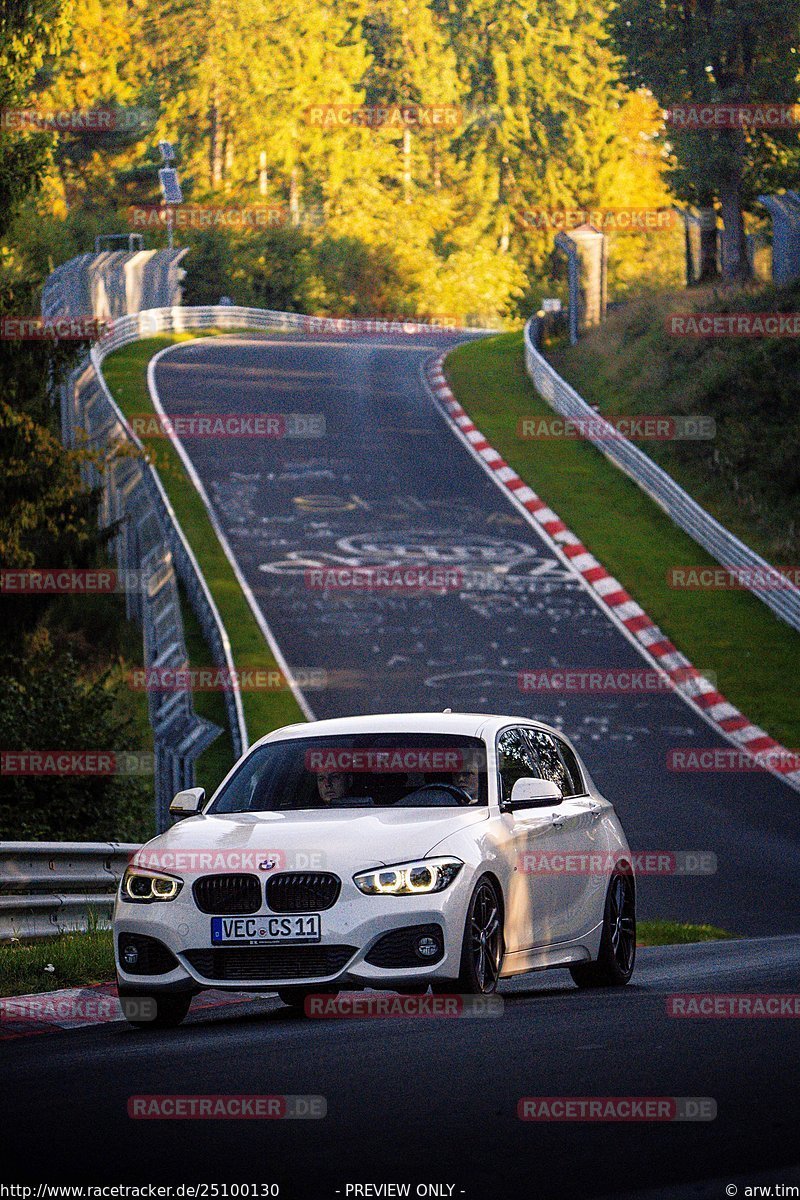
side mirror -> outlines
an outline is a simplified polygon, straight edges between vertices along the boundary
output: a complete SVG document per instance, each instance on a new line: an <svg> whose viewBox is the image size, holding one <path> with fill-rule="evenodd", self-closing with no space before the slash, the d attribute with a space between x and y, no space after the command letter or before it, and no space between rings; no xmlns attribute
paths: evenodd
<svg viewBox="0 0 800 1200"><path fill-rule="evenodd" d="M541 807L560 803L563 799L563 794L559 785L552 781L537 778L527 777L518 779L513 786L511 797L503 806L506 811L514 811L518 809L533 807Z"/></svg>
<svg viewBox="0 0 800 1200"><path fill-rule="evenodd" d="M201 809L205 801L205 789L201 787L194 787L177 793L171 802L169 811L171 815L178 818L196 815Z"/></svg>

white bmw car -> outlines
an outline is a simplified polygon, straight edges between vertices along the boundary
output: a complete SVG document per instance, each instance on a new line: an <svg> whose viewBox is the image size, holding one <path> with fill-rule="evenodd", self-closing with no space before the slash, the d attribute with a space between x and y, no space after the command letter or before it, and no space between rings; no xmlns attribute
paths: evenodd
<svg viewBox="0 0 800 1200"><path fill-rule="evenodd" d="M492 992L501 978L544 968L568 968L578 986L618 986L629 982L636 948L635 887L630 851L612 804L598 793L583 763L564 735L536 721L482 714L369 715L279 728L255 744L235 766L208 803L201 787L177 794L170 810L178 822L139 851L123 877L115 908L114 924L119 993L129 1021L152 1027L178 1024L187 1013L192 995L206 988L277 992L287 1004L301 1005L310 993L370 988L412 991Z"/></svg>

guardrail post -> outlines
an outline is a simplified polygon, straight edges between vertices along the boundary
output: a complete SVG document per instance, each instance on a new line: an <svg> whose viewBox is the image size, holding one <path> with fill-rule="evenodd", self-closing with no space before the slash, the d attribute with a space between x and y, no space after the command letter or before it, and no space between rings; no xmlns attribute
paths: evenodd
<svg viewBox="0 0 800 1200"><path fill-rule="evenodd" d="M564 233L556 235L556 245L567 254L569 289L568 320L571 344L576 344L580 332L600 324L605 318L607 303L607 239L601 231L588 224L584 224Z"/></svg>

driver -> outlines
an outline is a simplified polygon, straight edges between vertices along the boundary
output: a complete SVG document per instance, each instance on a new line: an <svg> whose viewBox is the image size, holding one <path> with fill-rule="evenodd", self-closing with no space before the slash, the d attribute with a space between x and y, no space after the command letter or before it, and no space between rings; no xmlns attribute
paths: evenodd
<svg viewBox="0 0 800 1200"><path fill-rule="evenodd" d="M318 796L323 805L328 806L333 804L352 795L353 777L352 773L346 772L320 772L316 777Z"/></svg>
<svg viewBox="0 0 800 1200"><path fill-rule="evenodd" d="M477 767L472 765L466 765L463 769L453 774L453 784L466 792L469 797L472 804L476 804L479 800L480 778L480 773Z"/></svg>

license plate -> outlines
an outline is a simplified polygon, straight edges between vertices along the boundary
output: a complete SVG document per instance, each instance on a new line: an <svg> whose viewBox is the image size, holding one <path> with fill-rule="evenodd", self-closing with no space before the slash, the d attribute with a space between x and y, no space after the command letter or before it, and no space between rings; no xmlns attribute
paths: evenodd
<svg viewBox="0 0 800 1200"><path fill-rule="evenodd" d="M211 921L211 939L213 944L237 944L304 943L319 942L321 937L319 914L301 914L288 916L241 917L214 917Z"/></svg>

